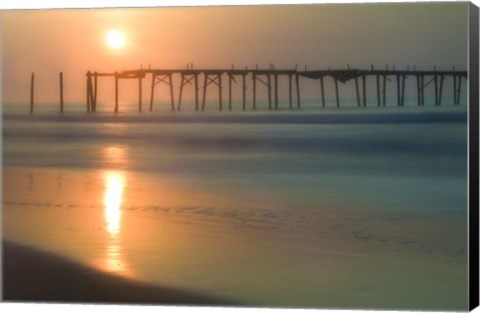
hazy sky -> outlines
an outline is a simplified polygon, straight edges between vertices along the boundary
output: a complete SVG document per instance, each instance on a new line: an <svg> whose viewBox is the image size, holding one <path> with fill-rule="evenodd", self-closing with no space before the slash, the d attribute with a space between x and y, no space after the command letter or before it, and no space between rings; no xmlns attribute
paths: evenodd
<svg viewBox="0 0 480 313"><path fill-rule="evenodd" d="M238 67L266 67L273 62L277 68L293 68L297 63L301 69L306 65L312 69L357 67L368 68L372 64L383 67L388 64L400 67L416 64L418 68L432 68L434 64L440 69L455 66L459 69L467 69L468 17L468 3L450 3L319 4L315 5L279 6L111 9L1 11L3 103L28 102L29 96L30 72L36 72L36 101L58 101L58 72L64 71L66 101L85 101L85 71L111 71L147 67L149 63L152 68L183 68L192 61L196 68L229 68L233 62ZM105 35L109 29L115 29L125 34L126 42L124 49L113 49L106 44Z"/></svg>

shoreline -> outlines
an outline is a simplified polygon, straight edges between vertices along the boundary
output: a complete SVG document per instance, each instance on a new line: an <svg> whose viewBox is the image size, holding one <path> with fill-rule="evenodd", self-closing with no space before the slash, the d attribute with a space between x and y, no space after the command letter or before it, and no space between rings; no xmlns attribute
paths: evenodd
<svg viewBox="0 0 480 313"><path fill-rule="evenodd" d="M235 303L230 300L217 298L169 287L162 287L128 279L99 271L88 267L52 253L43 251L7 240L2 240L2 253L3 257L2 268L3 283L2 301L7 302L73 303L138 304L192 305L197 306L231 306Z"/></svg>

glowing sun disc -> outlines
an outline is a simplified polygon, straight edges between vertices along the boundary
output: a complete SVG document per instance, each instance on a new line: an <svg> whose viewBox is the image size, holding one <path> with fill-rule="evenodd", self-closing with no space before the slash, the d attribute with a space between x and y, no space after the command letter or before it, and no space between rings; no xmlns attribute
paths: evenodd
<svg viewBox="0 0 480 313"><path fill-rule="evenodd" d="M107 44L112 48L119 49L117 48L122 48L125 44L125 38L123 34L117 31L113 30L112 30L108 32L107 31L106 38Z"/></svg>

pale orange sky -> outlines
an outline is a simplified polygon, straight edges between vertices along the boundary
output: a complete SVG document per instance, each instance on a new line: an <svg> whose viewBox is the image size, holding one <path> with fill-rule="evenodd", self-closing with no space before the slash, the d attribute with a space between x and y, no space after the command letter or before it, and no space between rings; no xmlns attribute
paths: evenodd
<svg viewBox="0 0 480 313"><path fill-rule="evenodd" d="M307 64L312 69L353 67L367 68L372 64L383 67L386 63L404 67L408 64L429 69L433 67L450 69L453 65L460 69L467 69L467 33L468 3L396 3L381 4L337 4L280 6L112 9L54 10L30 10L2 11L2 53L3 103L28 102L29 96L30 72L36 72L36 97L39 102L58 102L58 72L64 71L66 101L85 101L85 74L86 70L111 71L145 67L160 68L183 68L192 61L196 68L229 68L233 62L238 68L259 66L265 67L274 62L277 68L293 68L297 63L301 69ZM123 49L115 50L106 46L105 35L109 29L117 29L125 34L126 44ZM109 89L112 82L105 82Z"/></svg>

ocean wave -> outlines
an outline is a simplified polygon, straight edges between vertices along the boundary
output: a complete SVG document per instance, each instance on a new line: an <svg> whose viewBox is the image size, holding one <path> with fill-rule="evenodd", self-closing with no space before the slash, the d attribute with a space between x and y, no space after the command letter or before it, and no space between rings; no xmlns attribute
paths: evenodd
<svg viewBox="0 0 480 313"><path fill-rule="evenodd" d="M177 114L173 113L165 115L157 115L147 114L143 115L105 114L99 114L91 115L79 114L63 115L57 114L33 115L6 113L3 115L4 121L62 122L85 123L112 123L116 122L127 123L227 123L231 124L240 123L291 124L328 124L381 123L467 123L468 112L397 112L385 113L380 112L352 113L287 113L283 112L275 113L246 113L230 114L232 113L215 114L199 112L198 114Z"/></svg>

